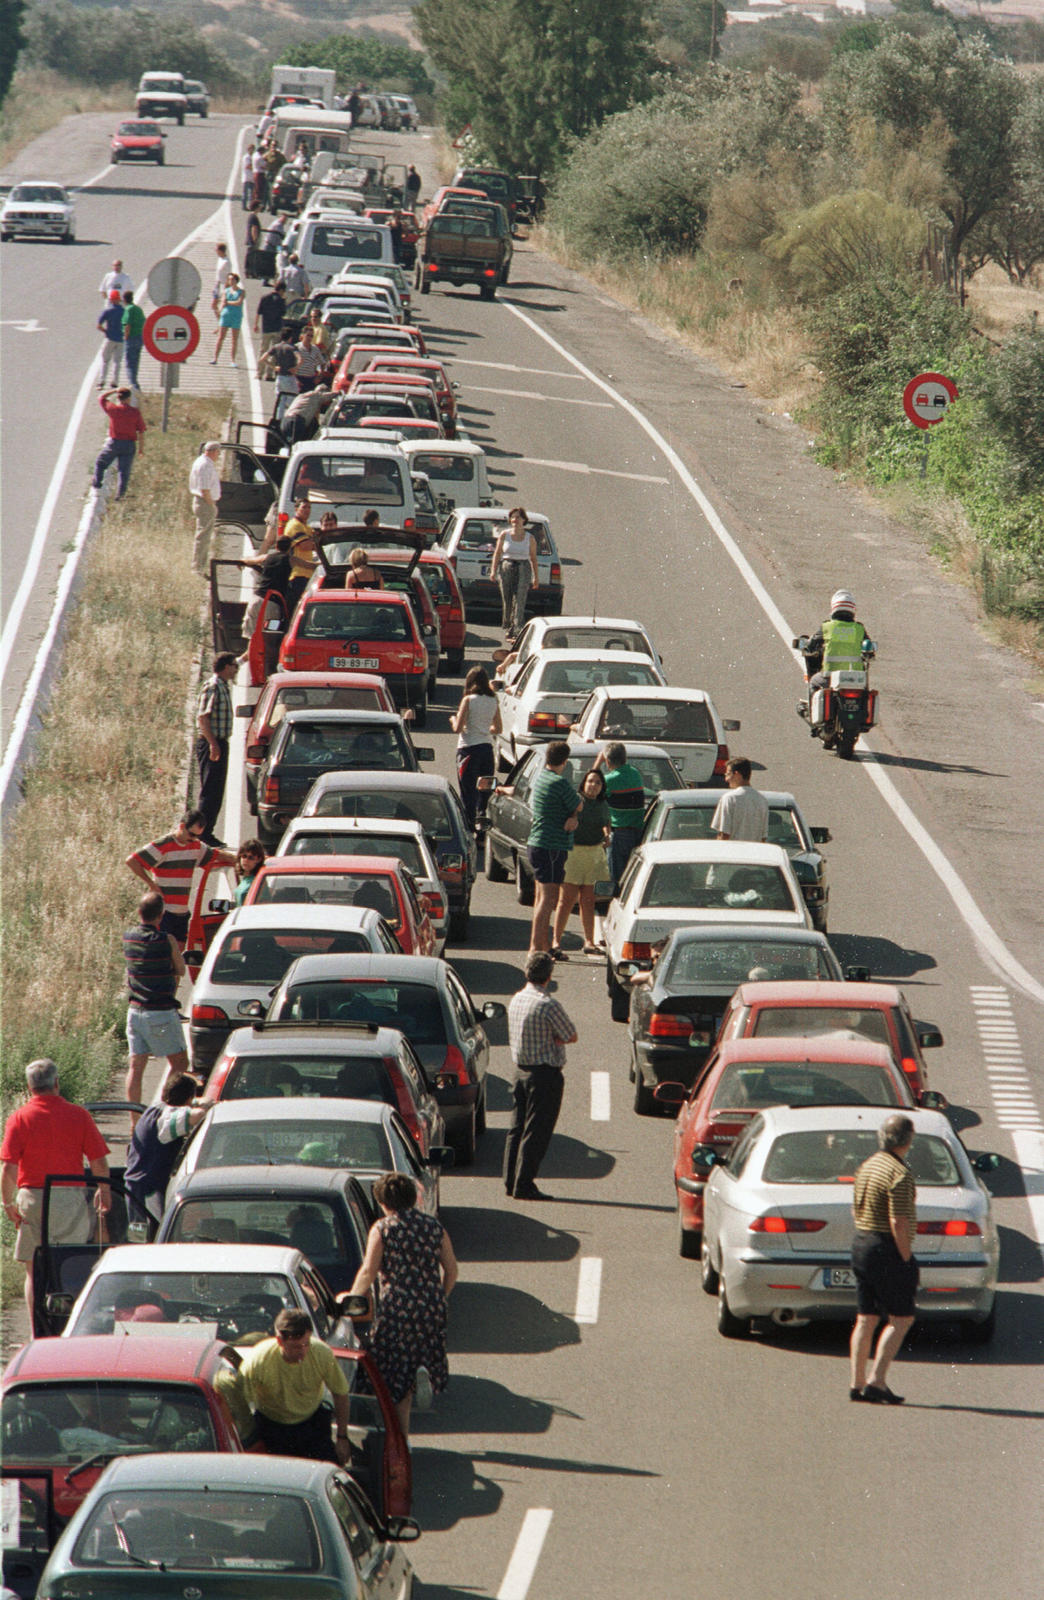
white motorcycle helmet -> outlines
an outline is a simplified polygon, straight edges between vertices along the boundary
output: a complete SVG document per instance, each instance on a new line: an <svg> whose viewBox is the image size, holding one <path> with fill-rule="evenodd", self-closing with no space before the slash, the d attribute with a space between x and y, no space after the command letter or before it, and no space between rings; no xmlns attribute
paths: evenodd
<svg viewBox="0 0 1044 1600"><path fill-rule="evenodd" d="M854 615L856 608L855 596L848 589L840 589L831 596L830 606L831 616L840 611Z"/></svg>

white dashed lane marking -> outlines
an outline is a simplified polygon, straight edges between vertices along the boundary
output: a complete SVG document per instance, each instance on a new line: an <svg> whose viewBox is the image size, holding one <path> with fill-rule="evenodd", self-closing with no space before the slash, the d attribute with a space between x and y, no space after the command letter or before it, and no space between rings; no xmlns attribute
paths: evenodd
<svg viewBox="0 0 1044 1600"><path fill-rule="evenodd" d="M613 409L612 402L591 400L560 396L552 396L537 392L475 385L468 384L468 393L479 393L503 396L518 400L530 400L547 403L560 403L600 409Z"/></svg>
<svg viewBox="0 0 1044 1600"><path fill-rule="evenodd" d="M1001 985L972 985L971 996L987 1074L1000 1125L1009 1130L1041 1131L1044 1127L1025 1065L1017 1027L1012 1010L1009 992Z"/></svg>
<svg viewBox="0 0 1044 1600"><path fill-rule="evenodd" d="M532 1508L526 1512L502 1585L498 1592L497 1600L525 1600L552 1520L552 1510L545 1508Z"/></svg>
<svg viewBox="0 0 1044 1600"><path fill-rule="evenodd" d="M611 1116L611 1078L609 1072L599 1071L592 1071L590 1075L590 1118L594 1121L609 1121Z"/></svg>
<svg viewBox="0 0 1044 1600"><path fill-rule="evenodd" d="M586 1257L580 1259L578 1288L574 1321L579 1325L594 1325L598 1321L602 1272L602 1258Z"/></svg>

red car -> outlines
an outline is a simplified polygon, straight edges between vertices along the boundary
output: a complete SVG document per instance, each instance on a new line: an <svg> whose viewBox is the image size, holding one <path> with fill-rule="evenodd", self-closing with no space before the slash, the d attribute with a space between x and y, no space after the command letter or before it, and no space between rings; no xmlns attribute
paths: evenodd
<svg viewBox="0 0 1044 1600"><path fill-rule="evenodd" d="M430 420L409 416L373 416L359 418L358 427L362 429L375 429L399 434L404 438L438 439L444 436L441 425Z"/></svg>
<svg viewBox="0 0 1044 1600"><path fill-rule="evenodd" d="M425 206L422 215L422 222L425 226L439 210L446 199L450 197L475 200L487 204L490 197L482 190L444 185L435 192Z"/></svg>
<svg viewBox="0 0 1044 1600"><path fill-rule="evenodd" d="M129 160L152 161L159 165L165 165L165 134L157 123L149 121L130 120L121 123L111 138L110 159L114 164Z"/></svg>
<svg viewBox="0 0 1044 1600"><path fill-rule="evenodd" d="M884 1044L833 1036L795 1039L770 1038L721 1040L711 1053L690 1092L678 1083L660 1083L653 1096L662 1104L679 1106L674 1143L674 1179L678 1210L679 1253L691 1259L699 1256L703 1219L703 1194L708 1170L707 1152L723 1157L758 1110L769 1105L879 1105L892 1109L929 1103L925 1096L916 1101L890 1049ZM942 1097L930 1096L930 1103L937 1107Z"/></svg>
<svg viewBox="0 0 1044 1600"><path fill-rule="evenodd" d="M367 367L372 358L387 351L390 346L364 338L352 342L344 352L332 382L332 388L338 393L347 391L353 378Z"/></svg>
<svg viewBox="0 0 1044 1600"><path fill-rule="evenodd" d="M915 1023L901 989L889 984L854 982L784 982L780 983L745 983L736 990L724 1014L718 1036L719 1041L750 1036L803 1037L824 1034L855 1035L888 1045L907 1076L914 1099L927 1085L928 1074L922 1051L944 1044L940 1030Z"/></svg>
<svg viewBox="0 0 1044 1600"><path fill-rule="evenodd" d="M419 328L401 323L396 323L390 327L386 324L360 322L354 326L353 333L357 336L355 342L371 342L368 336L373 335L372 342L386 348L396 346L406 348L409 342L419 355L426 355L426 345L423 334Z"/></svg>
<svg viewBox="0 0 1044 1600"><path fill-rule="evenodd" d="M330 709L395 711L395 705L384 679L378 675L359 673L347 681L343 674L330 672L300 673L278 672L268 678L254 706L241 706L236 716L251 718L245 738L245 767L247 794L250 810L256 814L256 779L273 735L286 711L313 708L324 710Z"/></svg>
<svg viewBox="0 0 1044 1600"><path fill-rule="evenodd" d="M429 687L429 654L407 595L372 590L338 591L321 589L303 596L280 650L279 667L283 672L379 673L386 681L397 708L412 707L417 727L426 725Z"/></svg>
<svg viewBox="0 0 1044 1600"><path fill-rule="evenodd" d="M448 673L460 674L464 667L467 620L463 597L455 570L449 557L438 550L423 551L420 557L421 572L431 594L439 617L442 650Z"/></svg>
<svg viewBox="0 0 1044 1600"><path fill-rule="evenodd" d="M371 374L387 373L399 376L419 375L428 377L433 380L439 405L447 424L455 428L456 402L452 385L443 364L434 358L407 355L393 351L384 351L372 358L365 371Z"/></svg>
<svg viewBox="0 0 1044 1600"><path fill-rule="evenodd" d="M351 855L299 855L271 857L258 871L243 904L248 905L284 901L362 905L378 910L406 955L432 956L436 954L436 938L429 914L420 898L412 875L399 858Z"/></svg>

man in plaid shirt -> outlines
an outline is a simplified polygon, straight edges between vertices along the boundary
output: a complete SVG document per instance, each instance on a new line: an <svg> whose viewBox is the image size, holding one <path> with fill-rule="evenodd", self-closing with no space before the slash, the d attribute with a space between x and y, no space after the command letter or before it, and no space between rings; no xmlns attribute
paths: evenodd
<svg viewBox="0 0 1044 1600"><path fill-rule="evenodd" d="M565 1046L578 1040L575 1026L560 1003L547 991L555 965L548 951L531 951L525 964L526 985L513 998L508 1007L509 1042L516 1070L513 1088L513 1118L505 1148L504 1182L508 1195L521 1200L543 1200L552 1198L537 1188L535 1178L548 1147L560 1110L564 1086Z"/></svg>
<svg viewBox="0 0 1044 1600"><path fill-rule="evenodd" d="M224 652L214 657L212 675L201 688L197 704L197 720L198 734L195 751L199 776L199 792L198 805L206 820L206 829L202 836L205 843L212 845L218 844L214 831L222 806L227 772L229 748L234 716L229 685L238 670L238 658L234 653Z"/></svg>

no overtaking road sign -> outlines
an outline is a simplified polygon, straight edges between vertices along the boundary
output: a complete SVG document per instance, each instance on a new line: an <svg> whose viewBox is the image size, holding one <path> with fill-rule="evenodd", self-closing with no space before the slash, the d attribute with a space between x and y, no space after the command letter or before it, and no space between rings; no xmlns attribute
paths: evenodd
<svg viewBox="0 0 1044 1600"><path fill-rule="evenodd" d="M904 411L913 425L921 429L926 429L941 421L947 408L958 396L958 390L952 380L943 374L930 372L920 374L909 382L904 390L903 401Z"/></svg>
<svg viewBox="0 0 1044 1600"><path fill-rule="evenodd" d="M147 319L143 331L143 340L145 347L156 360L165 363L182 362L194 352L200 342L200 329L198 321L190 310L176 305L163 305L153 311Z"/></svg>

